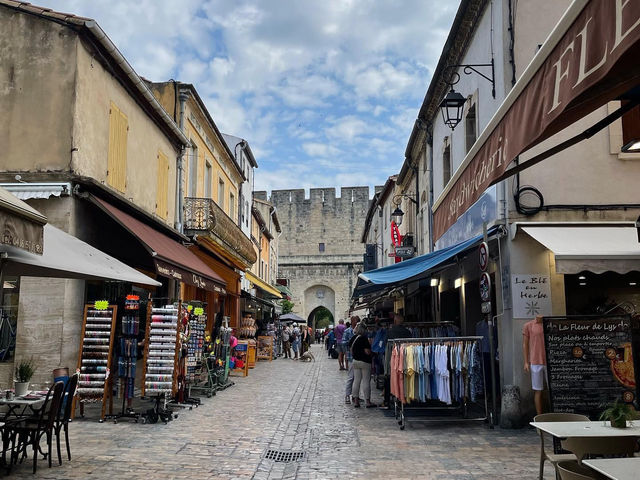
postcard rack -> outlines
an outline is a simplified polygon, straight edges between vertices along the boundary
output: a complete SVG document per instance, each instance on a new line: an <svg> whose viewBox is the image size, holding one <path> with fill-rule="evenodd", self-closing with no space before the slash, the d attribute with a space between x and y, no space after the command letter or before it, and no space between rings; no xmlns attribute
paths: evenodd
<svg viewBox="0 0 640 480"><path fill-rule="evenodd" d="M393 395L395 417L402 431L408 423L422 423L452 421L486 421L489 417L489 412L486 391L483 398L484 415L469 417L470 398L465 394L462 400L451 405L444 404L435 400L425 403L418 402L409 404L401 402L399 398ZM452 337L431 337L394 339L388 340L393 346L403 344L419 344L444 345L457 342L475 342L481 351L482 336L456 336ZM484 379L484 364L482 355L480 354L478 359L481 365L481 378ZM469 386L469 375L465 381L465 393Z"/></svg>
<svg viewBox="0 0 640 480"><path fill-rule="evenodd" d="M176 388L176 365L178 353L178 344L179 326L178 322L181 306L178 304L148 309L147 327L145 338L144 363L144 378L141 388L142 397L160 396L165 397L172 395Z"/></svg>
<svg viewBox="0 0 640 480"><path fill-rule="evenodd" d="M110 305L105 301L99 301L92 305L85 305L81 336L82 340L79 353L76 372L79 376L77 392L72 409L72 415L75 416L75 401L80 402L80 415L84 417L84 407L86 403L94 403L103 402L99 422L104 422L107 398L110 404L109 413L112 414L112 396L110 390L110 370L117 311L117 305Z"/></svg>

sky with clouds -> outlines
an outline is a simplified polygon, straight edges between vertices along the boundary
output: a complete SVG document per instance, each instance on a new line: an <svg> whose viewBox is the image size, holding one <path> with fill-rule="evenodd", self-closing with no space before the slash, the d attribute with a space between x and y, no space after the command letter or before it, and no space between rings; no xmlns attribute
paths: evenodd
<svg viewBox="0 0 640 480"><path fill-rule="evenodd" d="M410 132L458 6L459 1L425 0L339 0L317 1L283 0L33 0L34 4L95 19L140 75L153 81L173 79L194 84L220 130L247 139L259 164L255 182L256 190L383 184L388 176L399 172Z"/></svg>

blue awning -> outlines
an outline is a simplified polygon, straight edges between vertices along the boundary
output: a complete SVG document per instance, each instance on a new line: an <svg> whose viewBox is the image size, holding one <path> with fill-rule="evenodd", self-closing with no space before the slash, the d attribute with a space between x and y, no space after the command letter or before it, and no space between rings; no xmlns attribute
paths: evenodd
<svg viewBox="0 0 640 480"><path fill-rule="evenodd" d="M371 295L388 287L397 286L426 276L436 269L444 267L446 262L452 259L457 255L473 247L482 241L484 235L479 235L468 240L452 246L422 255L402 262L359 274L357 284L354 290L352 298L356 299L361 296ZM488 236L493 234L500 228L496 226L489 229Z"/></svg>

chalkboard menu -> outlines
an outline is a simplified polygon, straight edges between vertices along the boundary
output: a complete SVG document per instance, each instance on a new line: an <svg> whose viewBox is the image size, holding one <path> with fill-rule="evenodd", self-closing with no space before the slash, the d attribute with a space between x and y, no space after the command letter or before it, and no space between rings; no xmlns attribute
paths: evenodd
<svg viewBox="0 0 640 480"><path fill-rule="evenodd" d="M618 315L614 316L590 316L544 317L543 321L551 406L553 412L570 412L584 414L595 420L606 405L617 400L633 404L638 408L636 371L640 371L638 364L638 344L633 339L636 328L632 328L630 315ZM637 365L634 370L634 358Z"/></svg>

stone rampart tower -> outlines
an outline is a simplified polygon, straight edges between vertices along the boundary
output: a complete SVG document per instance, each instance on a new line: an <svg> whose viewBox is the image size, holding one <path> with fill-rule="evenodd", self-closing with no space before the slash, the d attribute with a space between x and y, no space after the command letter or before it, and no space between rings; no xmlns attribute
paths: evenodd
<svg viewBox="0 0 640 480"><path fill-rule="evenodd" d="M352 292L358 275L362 271L365 246L360 241L369 205L369 187L342 187L338 198L334 188L316 188L310 190L310 197L306 199L304 189L272 191L270 201L277 209L277 213L283 232L279 240L279 267L278 278L288 279L290 288L293 294L294 312L306 319L311 319L318 307L326 307L333 314L335 322L347 316ZM266 198L266 192L256 192L257 198Z"/></svg>

